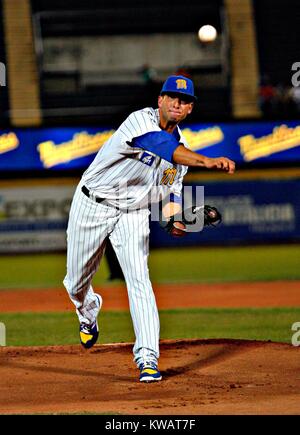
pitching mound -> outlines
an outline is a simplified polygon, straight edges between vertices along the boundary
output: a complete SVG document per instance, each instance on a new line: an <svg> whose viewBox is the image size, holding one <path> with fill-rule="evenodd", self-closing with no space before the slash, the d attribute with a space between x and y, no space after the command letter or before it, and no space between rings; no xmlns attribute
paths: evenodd
<svg viewBox="0 0 300 435"><path fill-rule="evenodd" d="M142 384L138 382L138 372L132 361L132 344L99 345L88 351L78 346L33 347L29 348L12 347L0 349L0 376L1 380L0 413L78 413L83 412L133 414L195 415L206 414L300 414L299 402L300 380L299 374L300 364L300 356L299 349L287 344L238 340L170 340L161 342L160 368L164 378L160 383Z"/></svg>

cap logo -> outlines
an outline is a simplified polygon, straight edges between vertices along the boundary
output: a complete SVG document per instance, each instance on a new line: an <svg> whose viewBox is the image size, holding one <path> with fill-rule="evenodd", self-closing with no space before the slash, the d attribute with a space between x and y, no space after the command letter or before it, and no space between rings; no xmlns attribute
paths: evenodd
<svg viewBox="0 0 300 435"><path fill-rule="evenodd" d="M187 84L186 80L182 79L178 79L176 80L177 88L178 89L187 89Z"/></svg>

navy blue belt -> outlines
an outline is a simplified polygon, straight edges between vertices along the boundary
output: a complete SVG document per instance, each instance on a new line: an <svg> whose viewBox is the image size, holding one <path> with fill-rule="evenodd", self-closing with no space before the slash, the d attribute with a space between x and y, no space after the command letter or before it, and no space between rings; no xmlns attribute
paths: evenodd
<svg viewBox="0 0 300 435"><path fill-rule="evenodd" d="M93 195L92 197L89 190L84 184L81 189L84 194L89 198L93 200L98 203L104 202L105 198L101 198Z"/></svg>
<svg viewBox="0 0 300 435"><path fill-rule="evenodd" d="M119 207L115 206L111 206L113 205L107 203L106 200L106 198L102 198L94 195L91 195L90 191L84 184L81 189L82 192L89 198L94 201L98 203L104 203L104 205L115 208L116 210L120 210Z"/></svg>

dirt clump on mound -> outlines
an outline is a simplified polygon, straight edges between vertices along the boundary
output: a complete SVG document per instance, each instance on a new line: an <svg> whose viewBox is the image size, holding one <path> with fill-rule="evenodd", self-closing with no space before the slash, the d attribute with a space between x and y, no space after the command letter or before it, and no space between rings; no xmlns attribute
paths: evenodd
<svg viewBox="0 0 300 435"><path fill-rule="evenodd" d="M97 345L88 352L79 346L29 347L9 347L0 349L0 375L1 379L0 414L21 413L79 413L83 412L150 415L252 414L300 414L299 402L300 396L300 358L299 349L288 344L267 342L239 340L162 340L160 345L161 355L159 366L164 379L159 383L141 384L138 379L139 374L132 360L132 344Z"/></svg>

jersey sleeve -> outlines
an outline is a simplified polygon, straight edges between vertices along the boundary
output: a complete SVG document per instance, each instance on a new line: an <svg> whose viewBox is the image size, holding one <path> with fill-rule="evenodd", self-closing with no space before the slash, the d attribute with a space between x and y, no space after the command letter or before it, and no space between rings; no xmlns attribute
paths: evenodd
<svg viewBox="0 0 300 435"><path fill-rule="evenodd" d="M141 151L141 147L133 146L133 140L136 138L148 133L161 131L161 130L157 123L153 109L149 108L141 110L131 113L126 119L120 126L118 130L118 133L120 137L120 153L124 155L130 155L139 153Z"/></svg>
<svg viewBox="0 0 300 435"><path fill-rule="evenodd" d="M179 145L178 139L173 135L164 131L159 126L154 111L150 107L131 114L120 127L120 131L128 147L126 148L128 154L138 152L143 149L172 163L172 157L175 150Z"/></svg>
<svg viewBox="0 0 300 435"><path fill-rule="evenodd" d="M173 156L174 152L179 145L179 142L170 134L164 131L157 132L150 132L138 137L134 138L130 145L135 148L141 148L150 152L164 159L173 164Z"/></svg>
<svg viewBox="0 0 300 435"><path fill-rule="evenodd" d="M151 108L145 109L134 112L130 114L127 118L121 125L119 128L119 131L125 143L130 142L135 138L142 136L150 132L160 132L161 130L155 119L155 114L151 112Z"/></svg>

